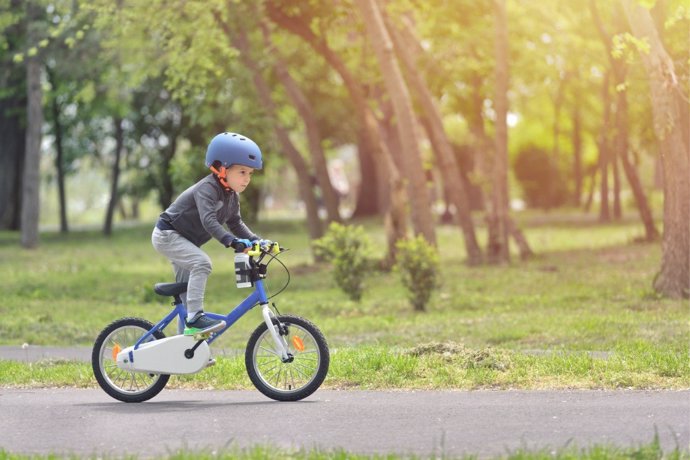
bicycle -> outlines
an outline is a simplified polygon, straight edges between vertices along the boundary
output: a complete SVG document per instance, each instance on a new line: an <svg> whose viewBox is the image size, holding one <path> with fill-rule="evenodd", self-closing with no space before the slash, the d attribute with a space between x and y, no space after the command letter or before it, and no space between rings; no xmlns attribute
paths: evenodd
<svg viewBox="0 0 690 460"><path fill-rule="evenodd" d="M173 310L155 325L143 318L126 317L112 322L97 336L92 353L92 368L98 384L111 397L124 402L141 402L149 400L162 391L172 374L194 374L216 363L211 357L209 345L258 304L261 308L263 321L250 336L245 352L245 364L251 382L265 396L278 401L296 401L306 398L318 389L327 375L330 358L328 345L321 331L308 320L294 315L281 315L273 303L274 312L269 305L268 300L283 291L289 283L289 271L277 256L286 250L275 243L262 248L257 243L243 252L248 255L246 268L236 268L236 284L253 286L255 290L226 315L205 312L210 318L225 321L223 328L205 335L184 335L183 331L187 310L180 296L186 292L187 283L158 283L153 288L157 294L173 297ZM267 267L274 260L278 260L288 273L288 281L278 293L268 298L264 281L267 276ZM175 318L179 319L176 335L166 337L163 331Z"/></svg>

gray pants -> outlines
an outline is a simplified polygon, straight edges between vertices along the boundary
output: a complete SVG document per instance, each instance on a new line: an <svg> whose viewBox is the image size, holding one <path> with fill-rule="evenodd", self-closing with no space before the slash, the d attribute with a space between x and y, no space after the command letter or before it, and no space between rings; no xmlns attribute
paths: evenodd
<svg viewBox="0 0 690 460"><path fill-rule="evenodd" d="M205 252L174 230L161 230L155 227L152 236L152 244L157 251L165 256L171 261L176 282L188 282L187 294L182 296L182 300L186 305L188 313L193 313L203 310L205 289L207 280L212 270L211 260Z"/></svg>

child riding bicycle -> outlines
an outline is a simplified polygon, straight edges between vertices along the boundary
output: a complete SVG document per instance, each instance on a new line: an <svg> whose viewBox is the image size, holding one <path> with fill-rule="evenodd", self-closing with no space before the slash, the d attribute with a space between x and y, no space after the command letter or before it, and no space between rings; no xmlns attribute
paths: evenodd
<svg viewBox="0 0 690 460"><path fill-rule="evenodd" d="M211 259L200 247L213 237L225 246L240 251L257 242L262 246L270 244L252 232L242 220L240 212L239 194L247 188L254 170L262 169L262 154L260 148L251 139L236 133L225 132L215 136L208 145L205 162L211 173L186 190L160 215L152 234L152 243L155 249L169 259L177 282L188 282L187 293L182 297L187 309L187 317L184 331L185 335L205 334L222 329L226 325L225 321L212 319L204 314L204 294L207 280L212 270ZM222 225L227 224L228 232Z"/></svg>

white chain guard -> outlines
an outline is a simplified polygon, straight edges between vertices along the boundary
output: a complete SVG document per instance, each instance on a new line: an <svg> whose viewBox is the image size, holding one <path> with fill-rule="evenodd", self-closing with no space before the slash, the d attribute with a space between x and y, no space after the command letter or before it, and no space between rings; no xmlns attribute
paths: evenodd
<svg viewBox="0 0 690 460"><path fill-rule="evenodd" d="M208 365L210 356L210 348L205 340L194 352L194 356L190 359L185 357L185 351L194 347L197 341L193 336L178 335L141 344L135 351L133 346L125 348L117 354L117 367L127 371L144 372L160 374L191 374L199 371Z"/></svg>

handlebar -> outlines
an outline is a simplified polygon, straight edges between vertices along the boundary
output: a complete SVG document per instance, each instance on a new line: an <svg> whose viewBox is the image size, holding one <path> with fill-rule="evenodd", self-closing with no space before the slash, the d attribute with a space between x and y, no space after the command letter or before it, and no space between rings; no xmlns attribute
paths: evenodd
<svg viewBox="0 0 690 460"><path fill-rule="evenodd" d="M266 249L260 246L258 242L254 242L251 248L245 249L244 253L245 252L251 257L257 257L263 254L271 254L276 255L285 250L282 246L281 248L277 242L270 243Z"/></svg>

